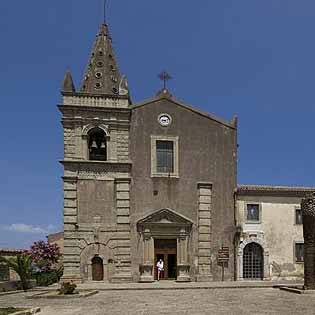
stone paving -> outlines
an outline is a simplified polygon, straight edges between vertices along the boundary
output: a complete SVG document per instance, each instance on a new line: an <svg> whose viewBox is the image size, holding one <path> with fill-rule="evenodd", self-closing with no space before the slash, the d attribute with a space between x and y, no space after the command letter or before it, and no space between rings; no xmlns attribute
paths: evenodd
<svg viewBox="0 0 315 315"><path fill-rule="evenodd" d="M26 295L34 294L37 292L22 293L11 295L0 296L0 307L13 306L39 306L42 310L41 315L72 315L76 314L85 315L102 315L106 314L115 315L133 314L146 315L170 314L174 315L185 314L202 315L200 314L225 315L247 315L272 314L279 315L283 314L288 315L292 314L315 315L315 297L312 295L300 295L271 288L229 288L227 289L197 289L175 290L144 290L140 291L136 290L124 291L102 291L95 295L87 298L77 299L55 300L33 300L25 299Z"/></svg>
<svg viewBox="0 0 315 315"><path fill-rule="evenodd" d="M209 282L178 282L166 280L156 281L152 283L124 283L117 284L105 282L99 282L95 281L87 282L78 285L78 289L89 290L132 290L146 290L167 289L171 290L184 289L198 289L231 288L255 288L279 286L302 286L303 282L283 280L279 281L233 281L217 282L213 281ZM51 287L55 289L59 286L57 284Z"/></svg>

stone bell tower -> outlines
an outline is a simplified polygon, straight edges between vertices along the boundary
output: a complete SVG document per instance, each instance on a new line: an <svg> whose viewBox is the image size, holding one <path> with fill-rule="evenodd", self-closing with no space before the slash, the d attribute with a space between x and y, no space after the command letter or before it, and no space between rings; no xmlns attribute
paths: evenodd
<svg viewBox="0 0 315 315"><path fill-rule="evenodd" d="M131 163L129 157L130 98L126 79L120 75L112 45L112 41L106 24L102 24L96 39L81 86L80 90L76 91L70 72L66 73L62 87L62 104L58 106L62 114L62 123L64 131L64 158L61 162L64 167L64 272L63 281L72 280L79 282L88 280L117 282L124 281L131 281L130 236L130 208L129 204Z"/></svg>

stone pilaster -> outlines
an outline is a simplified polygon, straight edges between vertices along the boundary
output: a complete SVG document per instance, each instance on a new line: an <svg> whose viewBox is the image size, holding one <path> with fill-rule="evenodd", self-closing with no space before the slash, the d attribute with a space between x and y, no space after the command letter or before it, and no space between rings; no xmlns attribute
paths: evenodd
<svg viewBox="0 0 315 315"><path fill-rule="evenodd" d="M76 233L77 221L77 182L76 178L70 177L63 177L64 185L64 254L63 256L64 274L61 281L70 281L81 282L80 267L80 251L76 240L67 236L70 234Z"/></svg>
<svg viewBox="0 0 315 315"><path fill-rule="evenodd" d="M188 263L188 237L186 234L185 228L180 231L180 235L177 239L177 251L178 255L177 260L177 273L178 273L176 282L187 282L191 281L189 273L190 269L190 265Z"/></svg>
<svg viewBox="0 0 315 315"><path fill-rule="evenodd" d="M111 161L117 161L117 129L113 127L112 126L110 134L110 138L107 144L108 146L108 160Z"/></svg>
<svg viewBox="0 0 315 315"><path fill-rule="evenodd" d="M212 281L213 277L211 267L211 215L212 193L212 183L199 183L198 186L198 236L198 270L197 281Z"/></svg>
<svg viewBox="0 0 315 315"><path fill-rule="evenodd" d="M126 238L117 237L116 243L115 254L115 259L116 263L115 268L115 274L112 279L112 282L123 282L132 281L131 270L131 255L130 214L130 179L128 178L124 179L120 178L115 178L116 196L117 225L120 231L124 231L127 236Z"/></svg>
<svg viewBox="0 0 315 315"><path fill-rule="evenodd" d="M147 229L142 233L143 241L144 254L143 259L143 264L141 267L141 271L140 282L154 282L154 240L151 235L151 233L149 229Z"/></svg>

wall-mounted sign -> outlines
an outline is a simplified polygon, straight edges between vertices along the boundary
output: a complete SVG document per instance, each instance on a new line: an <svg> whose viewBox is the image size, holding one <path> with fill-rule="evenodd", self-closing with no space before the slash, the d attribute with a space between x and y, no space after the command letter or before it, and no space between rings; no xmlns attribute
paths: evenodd
<svg viewBox="0 0 315 315"><path fill-rule="evenodd" d="M229 261L229 247L223 247L218 250L218 256L217 258L219 263L225 263Z"/></svg>

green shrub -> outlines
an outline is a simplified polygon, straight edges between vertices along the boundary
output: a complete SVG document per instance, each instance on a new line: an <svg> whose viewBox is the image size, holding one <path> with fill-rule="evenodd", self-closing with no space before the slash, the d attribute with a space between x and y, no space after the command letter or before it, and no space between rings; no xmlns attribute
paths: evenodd
<svg viewBox="0 0 315 315"><path fill-rule="evenodd" d="M25 309L10 307L6 308L0 308L0 315L8 315L14 313L18 311L22 311Z"/></svg>
<svg viewBox="0 0 315 315"><path fill-rule="evenodd" d="M53 270L46 272L35 273L33 276L34 279L36 279L37 286L48 286L55 283L59 282L63 272L63 271L61 268L57 270Z"/></svg>

